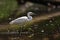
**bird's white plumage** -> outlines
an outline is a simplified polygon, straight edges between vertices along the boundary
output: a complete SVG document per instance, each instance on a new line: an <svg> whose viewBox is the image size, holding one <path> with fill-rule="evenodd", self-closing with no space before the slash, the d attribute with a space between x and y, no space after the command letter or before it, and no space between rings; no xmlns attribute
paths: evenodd
<svg viewBox="0 0 60 40"><path fill-rule="evenodd" d="M32 12L28 12L27 16L20 17L16 19L11 21L9 24L23 24L24 23L32 20L32 16L29 16L33 13Z"/></svg>
<svg viewBox="0 0 60 40"><path fill-rule="evenodd" d="M20 17L10 22L10 24L20 24L29 20L28 19L25 15L24 17Z"/></svg>

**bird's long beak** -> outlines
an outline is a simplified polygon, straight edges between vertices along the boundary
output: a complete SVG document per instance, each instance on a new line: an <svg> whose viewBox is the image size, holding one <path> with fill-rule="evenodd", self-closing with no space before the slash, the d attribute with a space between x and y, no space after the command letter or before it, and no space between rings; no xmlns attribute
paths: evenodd
<svg viewBox="0 0 60 40"><path fill-rule="evenodd" d="M32 15L36 15L38 14L32 13Z"/></svg>

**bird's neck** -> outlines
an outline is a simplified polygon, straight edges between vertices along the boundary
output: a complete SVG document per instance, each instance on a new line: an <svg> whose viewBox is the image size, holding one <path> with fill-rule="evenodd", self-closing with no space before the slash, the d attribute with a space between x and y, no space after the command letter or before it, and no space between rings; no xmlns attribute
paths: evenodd
<svg viewBox="0 0 60 40"><path fill-rule="evenodd" d="M28 19L31 20L32 20L32 16L28 16Z"/></svg>
<svg viewBox="0 0 60 40"><path fill-rule="evenodd" d="M29 20L32 20L32 16L30 16L29 12L27 15Z"/></svg>

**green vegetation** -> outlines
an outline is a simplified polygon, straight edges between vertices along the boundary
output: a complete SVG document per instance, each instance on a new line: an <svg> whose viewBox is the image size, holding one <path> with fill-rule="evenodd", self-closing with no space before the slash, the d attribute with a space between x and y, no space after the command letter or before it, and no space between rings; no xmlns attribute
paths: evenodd
<svg viewBox="0 0 60 40"><path fill-rule="evenodd" d="M0 22L3 20L8 20L9 14L10 16L12 12L16 9L17 5L16 1L14 0L0 0Z"/></svg>

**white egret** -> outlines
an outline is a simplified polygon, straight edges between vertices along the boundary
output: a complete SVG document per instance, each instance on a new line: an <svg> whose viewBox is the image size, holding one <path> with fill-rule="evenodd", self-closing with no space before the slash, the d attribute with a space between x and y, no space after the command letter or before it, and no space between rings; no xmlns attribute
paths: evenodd
<svg viewBox="0 0 60 40"><path fill-rule="evenodd" d="M27 16L20 17L16 19L11 21L9 24L19 24L19 25L24 23L27 22L31 21L32 20L32 16L30 15L34 14L32 12L28 12L27 15Z"/></svg>

